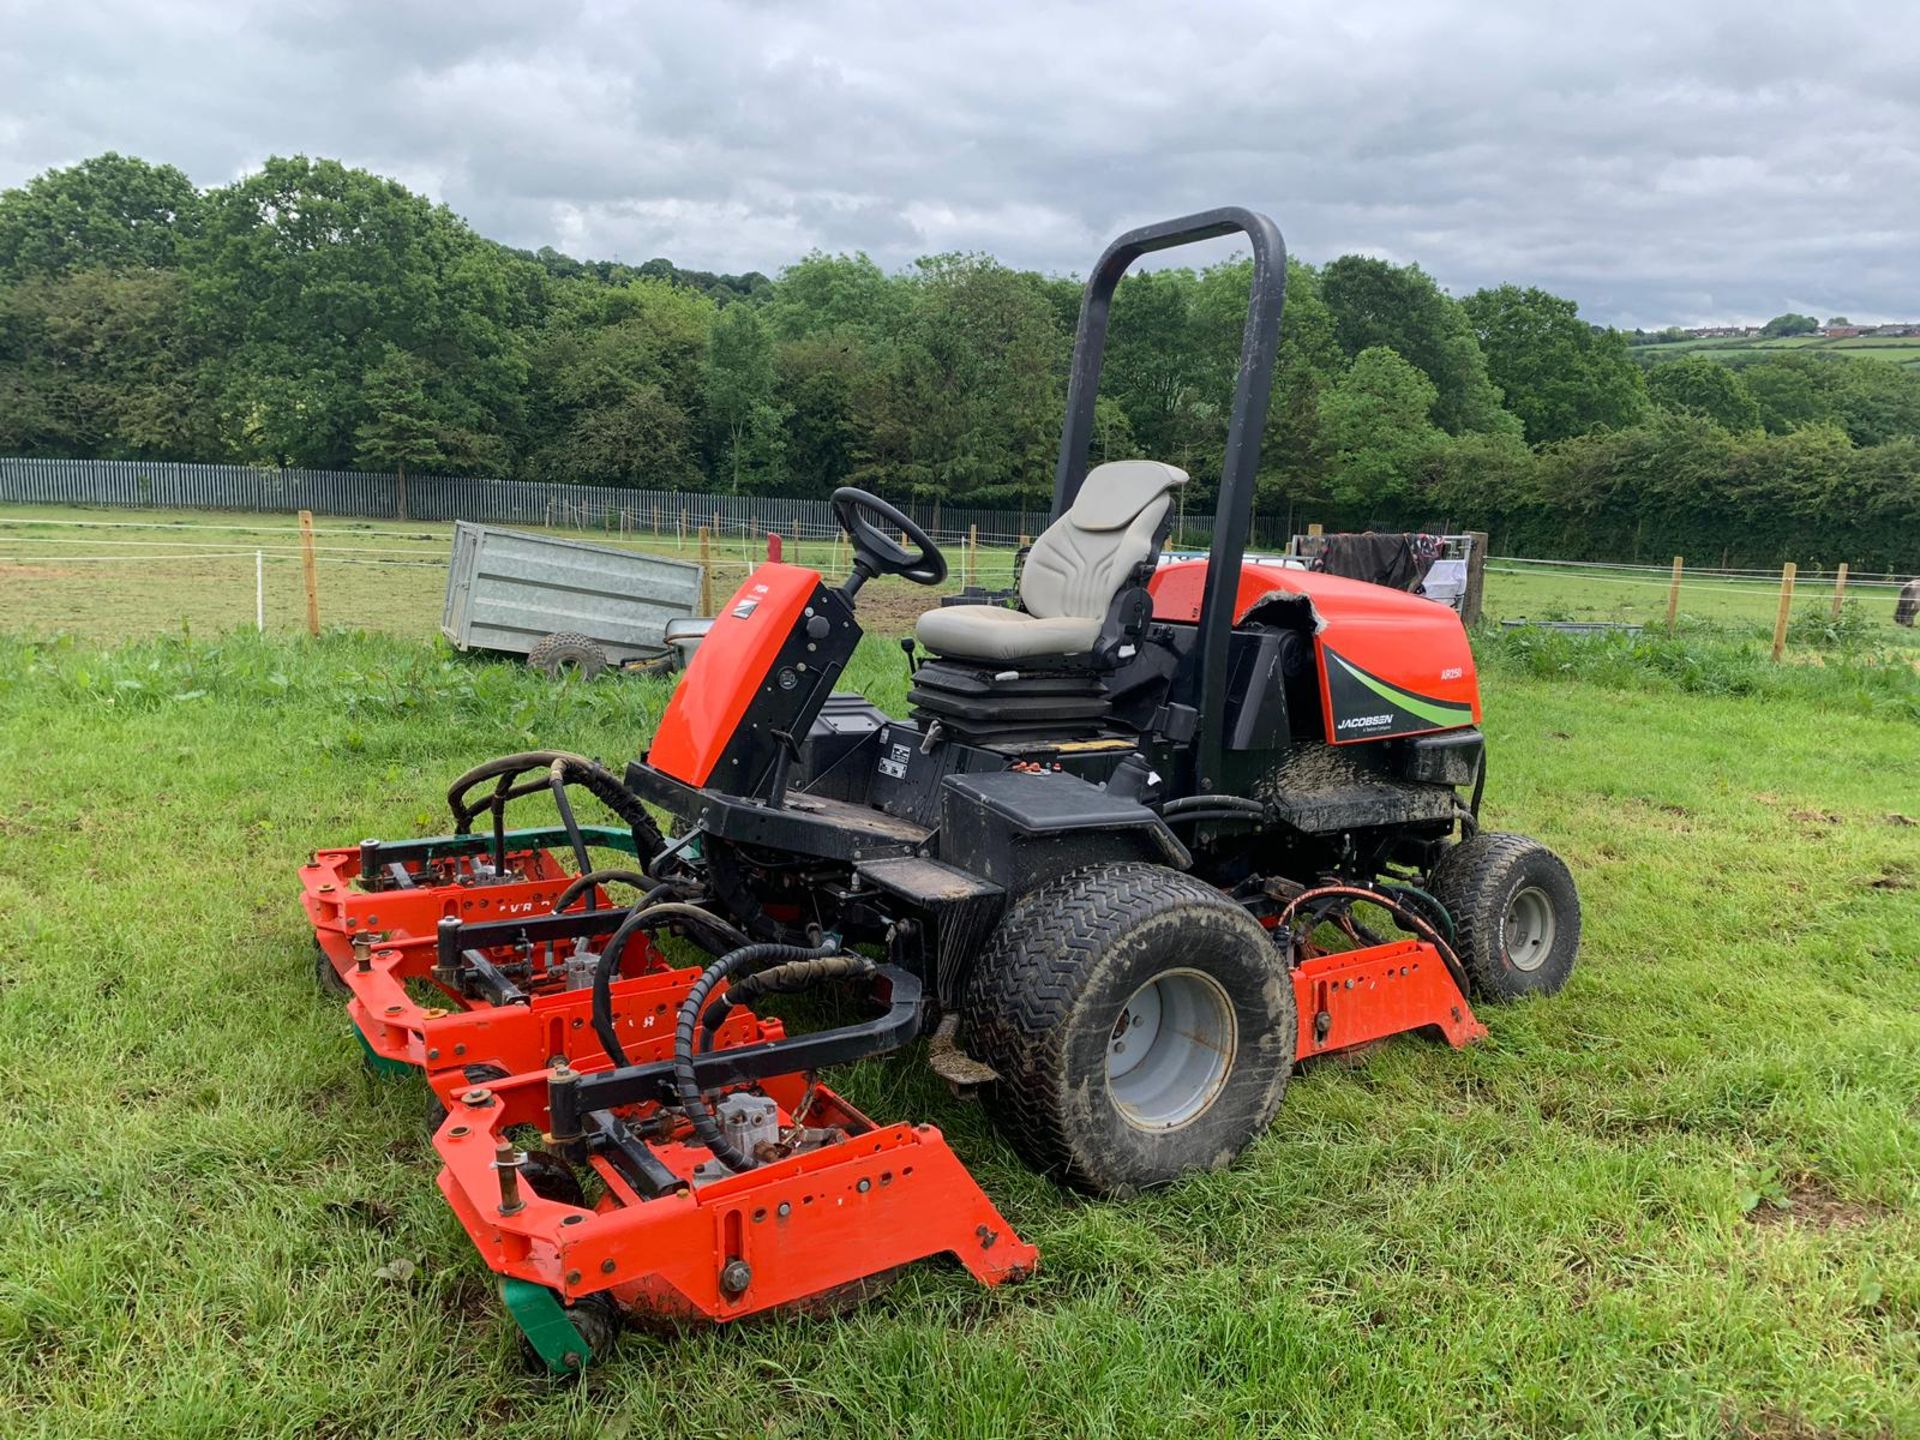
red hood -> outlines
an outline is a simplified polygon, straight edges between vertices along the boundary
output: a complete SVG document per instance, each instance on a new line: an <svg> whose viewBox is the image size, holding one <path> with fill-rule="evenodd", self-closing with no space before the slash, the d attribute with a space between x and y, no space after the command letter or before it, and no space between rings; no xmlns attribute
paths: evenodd
<svg viewBox="0 0 1920 1440"><path fill-rule="evenodd" d="M1425 598L1365 582L1254 561L1242 566L1235 607L1236 626L1268 598L1304 599L1310 608L1328 736L1337 742L1428 732L1479 723L1480 709L1473 658L1461 620L1450 608ZM1196 622L1202 605L1208 561L1196 560L1162 565L1148 583L1156 619L1173 622Z"/></svg>

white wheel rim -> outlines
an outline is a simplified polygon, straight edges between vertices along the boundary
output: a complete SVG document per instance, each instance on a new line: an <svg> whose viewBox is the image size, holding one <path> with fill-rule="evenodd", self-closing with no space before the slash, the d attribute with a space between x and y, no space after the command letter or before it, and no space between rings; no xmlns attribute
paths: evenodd
<svg viewBox="0 0 1920 1440"><path fill-rule="evenodd" d="M1552 950L1557 931L1557 920L1551 898L1539 886L1526 886L1517 890L1509 900L1502 930L1503 952L1513 969L1531 973L1543 966Z"/></svg>
<svg viewBox="0 0 1920 1440"><path fill-rule="evenodd" d="M1160 1131L1177 1129L1202 1115L1218 1096L1232 1067L1237 1047L1237 1024L1232 1003L1219 983L1201 971L1182 968L1161 973L1139 988L1122 1009L1107 1040L1106 1079L1110 1098L1121 1115L1137 1129Z"/></svg>

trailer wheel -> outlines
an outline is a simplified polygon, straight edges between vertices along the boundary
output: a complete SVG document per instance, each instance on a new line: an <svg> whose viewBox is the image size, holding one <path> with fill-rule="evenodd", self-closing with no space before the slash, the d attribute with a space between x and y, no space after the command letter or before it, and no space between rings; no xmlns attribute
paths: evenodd
<svg viewBox="0 0 1920 1440"><path fill-rule="evenodd" d="M1473 984L1475 998L1501 1002L1558 992L1570 975L1580 945L1581 915L1576 885L1566 865L1550 849L1527 836L1481 831L1446 852L1431 873L1431 889L1456 922L1456 949Z"/></svg>
<svg viewBox="0 0 1920 1440"><path fill-rule="evenodd" d="M609 657L598 643L585 636L570 631L547 635L536 643L528 654L527 664L557 680L569 669L583 680L595 678L609 668Z"/></svg>
<svg viewBox="0 0 1920 1440"><path fill-rule="evenodd" d="M1281 1101L1297 1046L1297 1019L1291 978L1260 925L1218 890L1185 874L1145 863L1088 866L1020 898L1006 915L972 968L963 1007L969 1048L999 1075L984 1095L997 1126L1032 1165L1075 1188L1098 1195L1120 1195L1170 1182L1188 1171L1224 1168L1268 1126Z"/></svg>

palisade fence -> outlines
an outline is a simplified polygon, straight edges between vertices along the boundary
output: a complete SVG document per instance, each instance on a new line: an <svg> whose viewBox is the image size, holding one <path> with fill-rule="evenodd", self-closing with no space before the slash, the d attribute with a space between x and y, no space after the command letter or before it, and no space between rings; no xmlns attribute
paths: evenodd
<svg viewBox="0 0 1920 1440"><path fill-rule="evenodd" d="M428 521L457 520L672 534L707 527L716 535L762 535L770 531L794 538L822 538L839 533L828 502L821 500L424 475L406 478L404 515L396 476L350 471L261 468L220 464L0 457L0 502L128 508L222 510ZM1046 528L1047 510L1011 511L897 502L925 528L943 538L964 538L975 531L982 544L1013 544ZM1282 517L1260 517L1254 543L1272 548L1285 546L1287 525ZM1179 534L1184 543L1204 543L1212 528L1210 514L1183 515Z"/></svg>

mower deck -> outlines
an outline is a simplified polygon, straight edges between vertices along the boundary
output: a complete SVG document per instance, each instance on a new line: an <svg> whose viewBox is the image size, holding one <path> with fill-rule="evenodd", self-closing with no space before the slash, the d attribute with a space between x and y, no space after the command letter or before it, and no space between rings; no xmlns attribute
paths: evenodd
<svg viewBox="0 0 1920 1440"><path fill-rule="evenodd" d="M769 1101L777 1139L765 1164L730 1174L668 1106L674 1018L702 971L673 965L641 934L626 942L622 977L608 987L624 1065L616 1065L592 1023L592 989L566 983L566 941L600 947L630 913L592 886L593 911L551 912L573 878L546 847L556 832L535 830L320 851L301 872L303 908L374 1071L422 1071L445 1114L433 1135L441 1191L493 1271L530 1351L555 1374L583 1369L597 1342L581 1302L612 1303L620 1320L639 1324L725 1322L782 1308L820 1309L913 1261L948 1253L986 1285L1025 1276L1038 1262L931 1125L878 1125L807 1074L818 1065L897 1048L919 1031L919 987L911 975L891 976L894 1004L880 1020L789 1040L782 1022L734 1006L699 1059L702 1082L715 1090L750 1084ZM595 842L619 845L624 832L594 831ZM529 1129L541 1135L538 1150L521 1150Z"/></svg>

